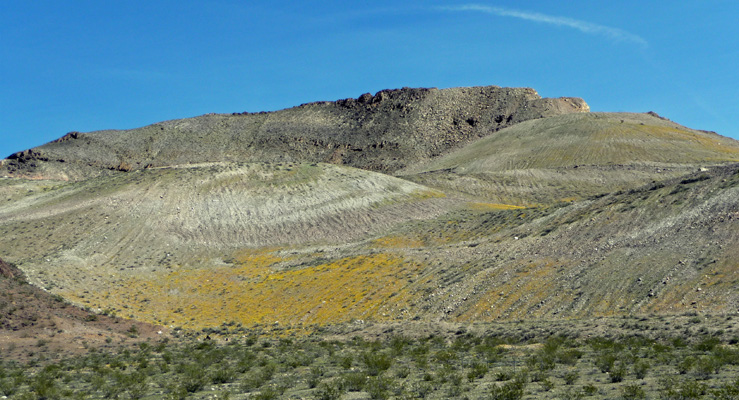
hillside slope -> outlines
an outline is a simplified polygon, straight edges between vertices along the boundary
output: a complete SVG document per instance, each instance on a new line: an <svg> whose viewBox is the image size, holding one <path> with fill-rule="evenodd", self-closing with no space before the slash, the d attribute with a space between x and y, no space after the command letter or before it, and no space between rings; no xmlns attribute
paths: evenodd
<svg viewBox="0 0 739 400"><path fill-rule="evenodd" d="M652 114L580 113L588 106L576 99L540 99L533 90L491 88L403 89L334 102L314 103L273 113L205 116L157 124L134 130L76 134L4 160L3 168L14 178L0 178L0 254L26 274L31 282L79 305L157 324L195 328L210 327L229 322L293 327L367 321L445 321L454 322L560 318L697 311L731 313L739 309L739 142L715 134L686 128Z"/></svg>
<svg viewBox="0 0 739 400"><path fill-rule="evenodd" d="M51 143L11 155L0 166L0 176L75 180L120 171L182 164L225 161L248 162L326 162L351 166L374 171L389 172L435 157L451 149L521 121L568 113L588 111L588 105L580 98L543 99L533 89L489 87L472 88L383 90L374 95L364 94L357 99L312 103L276 112L258 113L210 114L192 118L162 122L141 128L123 131L105 131L86 133L73 132Z"/></svg>
<svg viewBox="0 0 739 400"><path fill-rule="evenodd" d="M485 224L467 221L475 246L471 252L461 246L454 250L460 253L454 259L468 259L459 265L466 270L465 279L440 291L455 318L463 320L540 317L677 313L696 310L701 312L734 313L739 306L739 165L714 168L691 175L572 204L509 230L507 236L487 236Z"/></svg>
<svg viewBox="0 0 739 400"><path fill-rule="evenodd" d="M26 282L23 273L14 266L0 259L0 352L4 360L13 360L20 361L26 358L32 358L37 352L41 352L41 359L48 359L64 355L85 353L89 346L100 347L113 347L109 343L117 345L126 342L132 344L140 341L167 337L158 334L162 327L95 314L69 304L60 297L52 295Z"/></svg>
<svg viewBox="0 0 739 400"><path fill-rule="evenodd" d="M635 187L654 181L679 176L712 165L739 162L739 142L713 133L686 128L653 114L615 113L588 113L562 115L544 119L528 121L509 127L424 164L415 165L399 172L399 176L441 189L458 191L481 197L490 201L517 204L547 204L558 201L568 201Z"/></svg>
<svg viewBox="0 0 739 400"><path fill-rule="evenodd" d="M265 247L340 246L344 243L377 234L405 221L433 217L451 208L458 202L438 191L383 174L327 164L220 163L149 169L52 187L39 188L14 201L0 205L0 246L6 259L19 265L34 283L56 292L84 290L95 293L120 285L124 278L171 270L175 268L198 268L230 264L244 252ZM25 187L25 181L6 180L8 186L18 185Z"/></svg>
<svg viewBox="0 0 739 400"><path fill-rule="evenodd" d="M526 208L440 197L439 193L391 178L374 203L350 203L336 209L321 200L299 218L301 228L270 229L271 217L246 219L251 190L237 190L244 185L258 186L242 178L250 171L272 171L267 167L248 164L149 170L124 176L140 178L114 185L98 180L98 190L61 188L26 198L24 207L4 210L0 248L15 249L13 256L34 282L77 303L158 324L196 328L231 322L293 326L347 322L355 320L392 321L416 320L477 321L529 318L557 318L654 313L732 312L739 308L739 165L716 167L695 174L566 205ZM289 192L299 177L274 185L274 207L291 204L310 191ZM117 205L130 196L142 198L129 218ZM316 166L333 180L338 172L353 173L344 167ZM264 242L249 242L249 231L265 232ZM208 190L188 199L194 181ZM214 204L214 199L222 203L235 202L233 208ZM189 216L186 208L195 206L197 211ZM347 216L340 211L357 207ZM354 180L345 177L338 187ZM302 235L301 230L314 225L313 229Z"/></svg>

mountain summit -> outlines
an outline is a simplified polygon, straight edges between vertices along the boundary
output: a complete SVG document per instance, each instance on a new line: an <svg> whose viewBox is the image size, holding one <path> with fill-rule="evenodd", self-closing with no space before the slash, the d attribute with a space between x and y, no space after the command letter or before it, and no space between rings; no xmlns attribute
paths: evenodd
<svg viewBox="0 0 739 400"><path fill-rule="evenodd" d="M163 122L132 130L83 133L72 132L48 144L13 154L2 165L0 173L7 176L75 180L107 174L111 171L126 171L152 167L224 161L257 162L323 162L345 165L380 172L393 172L413 164L431 159L460 146L522 121L575 112L587 112L590 108L581 98L541 98L534 89L489 87L383 90L374 95L364 94L355 99L311 103L275 112L216 114Z"/></svg>

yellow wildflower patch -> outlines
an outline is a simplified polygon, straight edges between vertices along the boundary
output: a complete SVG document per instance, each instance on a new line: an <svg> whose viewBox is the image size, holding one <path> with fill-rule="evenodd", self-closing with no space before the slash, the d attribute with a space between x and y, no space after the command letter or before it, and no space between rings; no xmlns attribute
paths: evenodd
<svg viewBox="0 0 739 400"><path fill-rule="evenodd" d="M420 265L394 255L381 253L368 255L349 257L318 265L299 269L276 271L264 263L271 258L266 254L248 256L238 267L221 266L204 269L182 269L146 278L130 278L117 290L102 294L92 302L106 308L114 308L122 315L150 322L196 329L215 326L232 321L246 325L279 323L288 326L346 322L356 319L387 320L397 318L409 295L403 291L408 281L419 270Z"/></svg>
<svg viewBox="0 0 739 400"><path fill-rule="evenodd" d="M527 207L506 204L492 203L474 202L470 202L472 203L468 203L468 208L478 211L503 210L508 210L523 209Z"/></svg>

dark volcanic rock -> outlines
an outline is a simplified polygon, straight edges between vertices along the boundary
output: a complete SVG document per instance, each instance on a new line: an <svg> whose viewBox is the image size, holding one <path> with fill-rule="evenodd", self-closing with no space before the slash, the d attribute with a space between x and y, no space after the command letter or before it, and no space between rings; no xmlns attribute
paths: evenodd
<svg viewBox="0 0 739 400"><path fill-rule="evenodd" d="M7 263L0 259L0 276L4 277L5 278L13 278L15 275L14 268L12 267Z"/></svg>

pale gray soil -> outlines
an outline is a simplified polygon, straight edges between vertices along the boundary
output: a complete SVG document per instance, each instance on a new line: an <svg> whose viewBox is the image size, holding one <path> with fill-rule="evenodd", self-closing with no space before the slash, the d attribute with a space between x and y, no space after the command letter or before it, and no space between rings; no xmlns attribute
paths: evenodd
<svg viewBox="0 0 739 400"><path fill-rule="evenodd" d="M340 245L346 242L376 235L408 220L433 218L459 202L438 191L382 174L326 164L228 164L227 163L143 170L111 178L104 178L63 186L55 190L28 193L25 198L0 206L0 245L6 259L19 264L35 283L57 289L105 286L118 275L157 271L173 265L206 265L228 257L237 249L254 249L267 246ZM16 191L24 191L25 182L19 182ZM10 184L5 191L12 192Z"/></svg>

